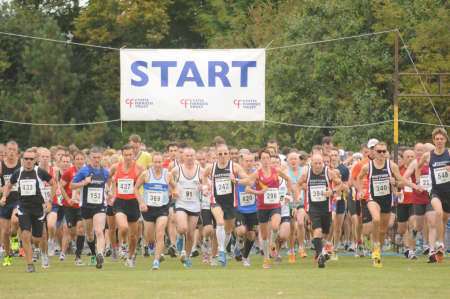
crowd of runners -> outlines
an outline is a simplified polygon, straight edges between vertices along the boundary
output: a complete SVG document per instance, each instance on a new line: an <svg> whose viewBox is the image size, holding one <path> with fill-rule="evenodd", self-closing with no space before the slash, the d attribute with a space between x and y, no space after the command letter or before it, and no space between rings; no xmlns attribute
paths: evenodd
<svg viewBox="0 0 450 299"><path fill-rule="evenodd" d="M382 255L388 252L401 252L408 259L414 260L423 255L428 263L439 263L445 259L445 236L450 210L450 151L446 146L449 137L444 129L436 128L432 133L432 143L418 143L412 148L400 148L397 164L384 142L372 138L362 145L359 152L350 152L333 145L332 137L326 137L309 152L291 148L281 150L276 140L270 140L263 149L240 149L227 145L223 138L216 137L211 146L195 149L184 143L169 143L164 152L156 152L145 146L138 135L132 135L121 149L104 149L97 147L81 150L74 146L34 147L21 151L18 144L12 140L0 145L0 232L2 263L4 267L11 266L17 257L26 260L26 272L35 272L35 264L39 259L43 269L50 266L49 256L57 255L62 262L70 254L76 266L89 264L101 269L106 258L116 261L123 260L126 267L136 267L136 255L153 256L151 269L158 270L165 258L178 258L185 268L192 268L192 258L198 257L205 264L226 266L232 258L248 268L252 255L263 255L262 267L268 269L286 257L290 264L311 254L320 269L330 260L338 260L338 255L370 256L374 267L382 267Z"/></svg>

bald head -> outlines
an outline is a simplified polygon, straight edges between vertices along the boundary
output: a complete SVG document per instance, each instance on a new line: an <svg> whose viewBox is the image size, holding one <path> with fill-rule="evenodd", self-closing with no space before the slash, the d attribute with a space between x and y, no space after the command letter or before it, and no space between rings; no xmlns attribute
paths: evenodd
<svg viewBox="0 0 450 299"><path fill-rule="evenodd" d="M403 162L405 166L409 166L410 163L415 159L416 155L414 151L408 149L403 152Z"/></svg>
<svg viewBox="0 0 450 299"><path fill-rule="evenodd" d="M313 154L311 157L311 165L313 172L318 173L322 172L324 165L324 163L323 156L319 154Z"/></svg>

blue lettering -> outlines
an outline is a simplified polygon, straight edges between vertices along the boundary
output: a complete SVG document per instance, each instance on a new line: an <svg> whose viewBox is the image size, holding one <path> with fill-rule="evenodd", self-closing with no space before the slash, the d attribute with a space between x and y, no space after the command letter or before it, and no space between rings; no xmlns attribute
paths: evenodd
<svg viewBox="0 0 450 299"><path fill-rule="evenodd" d="M204 84L202 80L199 72L196 66L194 61L186 61L179 78L176 86L179 87L183 87L185 82L187 81L191 81L195 82L198 87L204 87ZM192 72L192 77L188 77L189 72Z"/></svg>
<svg viewBox="0 0 450 299"><path fill-rule="evenodd" d="M256 67L256 61L232 61L232 67L239 67L241 70L240 83L240 87L247 87L248 85L248 68L251 67Z"/></svg>
<svg viewBox="0 0 450 299"><path fill-rule="evenodd" d="M131 84L132 86L141 87L147 84L149 80L148 76L142 71L138 68L143 67L147 68L148 66L148 64L144 61L136 61L132 63L131 68L132 73L141 78L139 79L141 80L136 80L132 79L131 82Z"/></svg>
<svg viewBox="0 0 450 299"><path fill-rule="evenodd" d="M152 62L152 67L156 67L161 69L161 87L167 87L168 85L168 71L169 67L175 67L177 66L177 62L175 61L156 61Z"/></svg>
<svg viewBox="0 0 450 299"><path fill-rule="evenodd" d="M229 66L223 61L209 61L208 64L208 86L211 87L215 87L216 85L216 78L220 79L224 87L231 87L231 85L226 75L228 74L229 70ZM221 68L218 72L216 69L217 66Z"/></svg>

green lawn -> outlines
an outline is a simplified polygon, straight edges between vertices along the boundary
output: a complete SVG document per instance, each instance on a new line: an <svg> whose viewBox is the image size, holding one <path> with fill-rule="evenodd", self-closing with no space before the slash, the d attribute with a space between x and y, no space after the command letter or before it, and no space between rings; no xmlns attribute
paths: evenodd
<svg viewBox="0 0 450 299"><path fill-rule="evenodd" d="M48 299L59 298L120 298L124 299L139 298L234 298L376 298L450 298L450 262L448 258L444 263L428 265L423 257L416 261L409 261L401 257L384 257L384 268L378 269L372 267L368 258L341 257L337 262L328 262L326 269L318 269L309 257L293 265L287 264L287 259L269 270L261 269L261 258L253 256L251 268L245 268L239 263L231 261L226 268L214 267L202 264L200 258L195 258L193 268L187 271L177 259L169 259L161 265L161 271L151 271L151 259L138 257L136 269L125 268L121 262L111 262L108 258L103 270L98 270L93 267L75 267L71 255L64 263L53 258L50 269L43 270L38 262L37 272L32 274L25 273L25 265L21 259L15 257L13 266L9 268L0 268L0 281L1 285L0 298L42 298Z"/></svg>

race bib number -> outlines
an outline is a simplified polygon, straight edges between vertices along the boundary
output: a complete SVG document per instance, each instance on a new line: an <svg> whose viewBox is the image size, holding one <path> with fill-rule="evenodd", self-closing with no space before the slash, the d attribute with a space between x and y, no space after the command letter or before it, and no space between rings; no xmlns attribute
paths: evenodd
<svg viewBox="0 0 450 299"><path fill-rule="evenodd" d="M134 194L134 180L132 179L118 179L117 187L118 189L118 194L121 195L129 195Z"/></svg>
<svg viewBox="0 0 450 299"><path fill-rule="evenodd" d="M21 196L32 196L36 195L36 180L34 179L24 179L20 180L20 190Z"/></svg>
<svg viewBox="0 0 450 299"><path fill-rule="evenodd" d="M88 187L87 198L87 203L90 204L101 204L103 201L104 190L101 188L94 188L90 187L89 189Z"/></svg>
<svg viewBox="0 0 450 299"><path fill-rule="evenodd" d="M184 194L183 199L186 201L194 201L198 200L198 194L196 189L185 189L184 188L183 193Z"/></svg>
<svg viewBox="0 0 450 299"><path fill-rule="evenodd" d="M244 207L245 206L249 206L254 205L256 200L255 195L250 193L240 192L239 195L240 202L240 206Z"/></svg>
<svg viewBox="0 0 450 299"><path fill-rule="evenodd" d="M279 197L279 190L276 188L269 188L265 191L264 196L264 204L269 204L267 205L273 204L277 204L280 202Z"/></svg>
<svg viewBox="0 0 450 299"><path fill-rule="evenodd" d="M324 185L320 185L318 186L310 186L310 197L312 202L322 202L327 200L326 195L326 186Z"/></svg>
<svg viewBox="0 0 450 299"><path fill-rule="evenodd" d="M373 181L374 192L374 196L385 196L390 194L390 183L388 179L387 180L375 181Z"/></svg>
<svg viewBox="0 0 450 299"><path fill-rule="evenodd" d="M445 167L440 167L442 168L438 168L434 169L436 184L443 184L449 182L450 182L450 175L448 171L447 171Z"/></svg>
<svg viewBox="0 0 450 299"><path fill-rule="evenodd" d="M45 186L41 188L42 197L43 197L46 202L47 202L51 201L51 187L49 186Z"/></svg>
<svg viewBox="0 0 450 299"><path fill-rule="evenodd" d="M419 182L420 186L421 186L428 191L432 190L431 189L431 179L429 175L421 175L419 179Z"/></svg>
<svg viewBox="0 0 450 299"><path fill-rule="evenodd" d="M162 192L154 191L146 191L148 190L145 191L144 200L147 206L160 207L164 205L163 200L163 194Z"/></svg>
<svg viewBox="0 0 450 299"><path fill-rule="evenodd" d="M215 179L215 186L217 195L225 195L230 194L232 193L232 189L231 180L228 178L219 178Z"/></svg>

